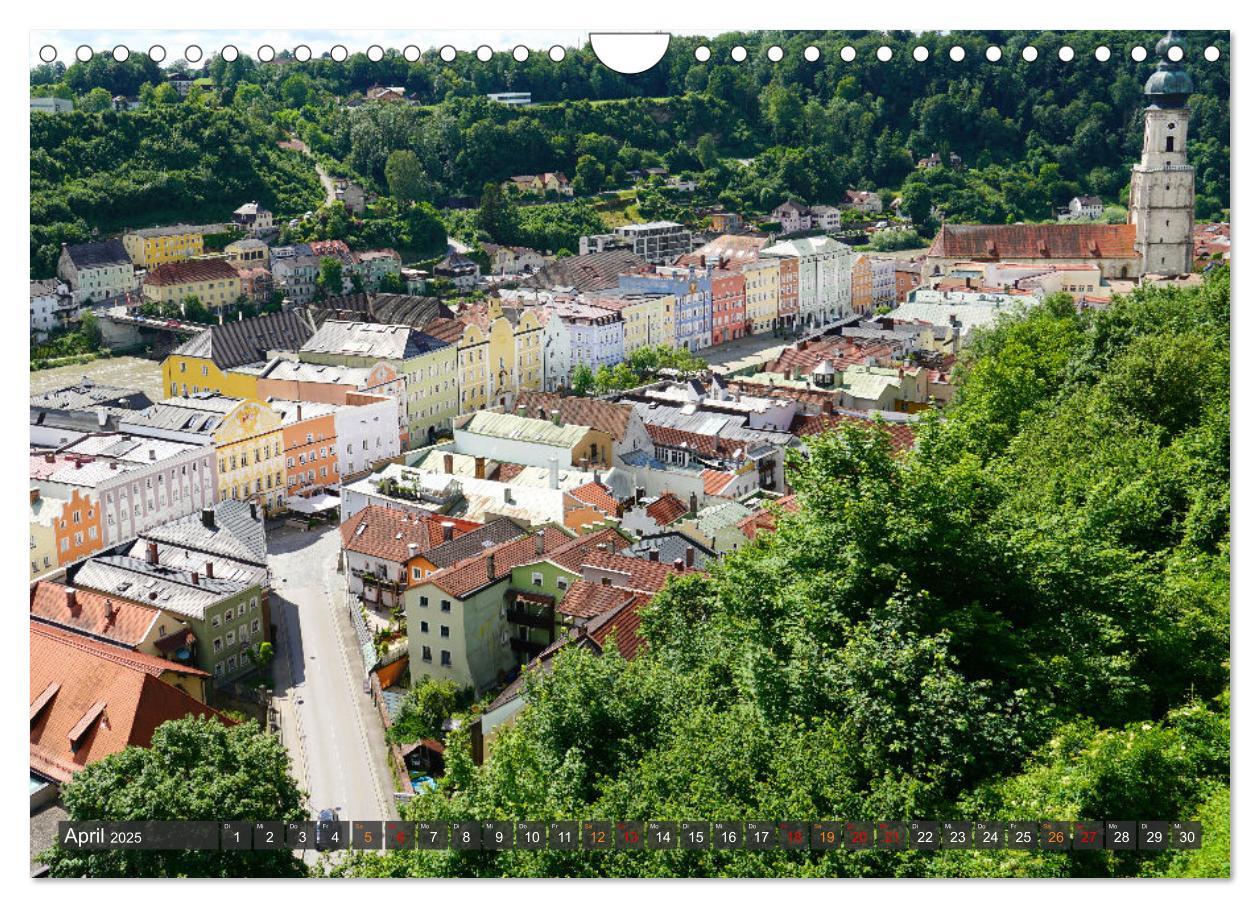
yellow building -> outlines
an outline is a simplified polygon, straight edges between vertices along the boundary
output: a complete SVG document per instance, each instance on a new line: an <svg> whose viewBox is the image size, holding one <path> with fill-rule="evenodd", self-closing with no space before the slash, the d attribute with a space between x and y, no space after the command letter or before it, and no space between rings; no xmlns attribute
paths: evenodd
<svg viewBox="0 0 1260 908"><path fill-rule="evenodd" d="M758 259L742 266L741 270L745 279L746 319L751 325L751 333L756 334L768 332L773 330L778 309L779 299L780 265L778 259Z"/></svg>
<svg viewBox="0 0 1260 908"><path fill-rule="evenodd" d="M242 292L239 272L227 261L220 259L204 259L195 261L186 261L163 264L148 273L144 279L142 292L145 299L152 302L178 304L194 297L210 309L219 308L236 303Z"/></svg>
<svg viewBox="0 0 1260 908"><path fill-rule="evenodd" d="M210 327L178 347L163 362L163 392L168 397L186 396L203 391L216 391L226 397L253 399L258 397L257 387L259 375L276 350L296 351L312 336L313 328L300 312L290 311L233 321Z"/></svg>
<svg viewBox="0 0 1260 908"><path fill-rule="evenodd" d="M168 263L185 261L203 253L205 226L173 225L172 226L148 228L125 233L122 238L124 248L135 266L149 269Z"/></svg>
<svg viewBox="0 0 1260 908"><path fill-rule="evenodd" d="M29 533L30 537L30 579L57 569L59 565L57 546L56 521L60 515L62 502L42 497L38 488L32 486L30 493Z"/></svg>
<svg viewBox="0 0 1260 908"><path fill-rule="evenodd" d="M213 435L218 466L219 499L255 500L270 513L282 506L285 486L282 425L281 417L267 403L229 398L217 398L231 404Z"/></svg>
<svg viewBox="0 0 1260 908"><path fill-rule="evenodd" d="M270 267L270 247L264 242L256 238L245 238L228 244L223 248L223 254L228 262L239 268Z"/></svg>
<svg viewBox="0 0 1260 908"><path fill-rule="evenodd" d="M426 325L426 332L457 347L459 384L458 395L458 413L463 414L493 406L507 406L520 390L540 390L543 382L543 329L536 314L528 310L504 310L496 298L488 304L474 304L463 307L455 319L437 319Z"/></svg>
<svg viewBox="0 0 1260 908"><path fill-rule="evenodd" d="M623 323L625 352L627 356L640 348L665 345L671 347L675 346L676 297L670 294L657 294L630 292L607 291L586 300L589 305L619 313Z"/></svg>

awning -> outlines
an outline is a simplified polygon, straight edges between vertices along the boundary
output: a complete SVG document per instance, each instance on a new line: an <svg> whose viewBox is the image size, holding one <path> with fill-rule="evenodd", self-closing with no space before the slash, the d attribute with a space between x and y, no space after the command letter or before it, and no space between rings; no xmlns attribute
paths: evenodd
<svg viewBox="0 0 1260 908"><path fill-rule="evenodd" d="M306 514L312 514L338 508L341 503L339 497L321 493L306 497L293 497L286 499L286 505L289 510Z"/></svg>

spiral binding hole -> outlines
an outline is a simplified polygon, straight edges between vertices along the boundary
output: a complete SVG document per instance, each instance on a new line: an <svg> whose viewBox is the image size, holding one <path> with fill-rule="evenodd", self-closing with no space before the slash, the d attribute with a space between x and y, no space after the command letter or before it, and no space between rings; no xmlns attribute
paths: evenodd
<svg viewBox="0 0 1260 908"><path fill-rule="evenodd" d="M1204 59L1210 62L1215 62L1220 59L1220 50L1215 46L1208 46L1204 51Z"/></svg>
<svg viewBox="0 0 1260 908"><path fill-rule="evenodd" d="M85 63L91 60L93 55L92 49L86 45L80 45L75 52L75 56L78 61Z"/></svg>
<svg viewBox="0 0 1260 908"><path fill-rule="evenodd" d="M151 60L156 63L160 63L165 60L167 53L163 45L152 45L148 51L148 55Z"/></svg>
<svg viewBox="0 0 1260 908"><path fill-rule="evenodd" d="M1111 56L1111 50L1106 46L1098 46L1094 53L1095 59L1100 62L1107 62Z"/></svg>
<svg viewBox="0 0 1260 908"><path fill-rule="evenodd" d="M275 49L270 45L262 45L258 50L257 56L258 60L265 63L274 60L275 56Z"/></svg>
<svg viewBox="0 0 1260 908"><path fill-rule="evenodd" d="M300 62L306 62L310 60L312 56L312 52L309 46L302 44L295 47L293 54L294 58Z"/></svg>
<svg viewBox="0 0 1260 908"><path fill-rule="evenodd" d="M888 62L892 59L893 53L891 47L883 45L876 50L876 58L881 62Z"/></svg>
<svg viewBox="0 0 1260 908"><path fill-rule="evenodd" d="M1143 62L1147 56L1147 52L1145 47L1139 45L1132 48L1130 55L1133 60L1137 62Z"/></svg>
<svg viewBox="0 0 1260 908"><path fill-rule="evenodd" d="M1073 60L1075 56L1075 51L1069 46L1062 46L1058 52L1058 57L1061 62L1069 62Z"/></svg>
<svg viewBox="0 0 1260 908"><path fill-rule="evenodd" d="M927 48L921 45L914 47L912 54L912 58L918 62L925 62L929 56L929 52Z"/></svg>
<svg viewBox="0 0 1260 908"><path fill-rule="evenodd" d="M1027 62L1034 62L1038 57L1038 49L1032 46L1026 46L1022 51L1022 58Z"/></svg>
<svg viewBox="0 0 1260 908"><path fill-rule="evenodd" d="M965 59L966 53L965 49L960 46L956 45L950 48L949 55L950 59L955 62L961 62Z"/></svg>
<svg viewBox="0 0 1260 908"><path fill-rule="evenodd" d="M706 45L700 45L695 48L694 54L695 58L698 62L706 62L710 60L712 52Z"/></svg>
<svg viewBox="0 0 1260 908"><path fill-rule="evenodd" d="M239 50L233 45L227 45L220 51L220 55L223 60L227 62L235 62L239 57Z"/></svg>
<svg viewBox="0 0 1260 908"><path fill-rule="evenodd" d="M184 59L191 63L197 63L202 59L203 55L202 49L197 44L186 46L184 53Z"/></svg>
<svg viewBox="0 0 1260 908"><path fill-rule="evenodd" d="M736 62L743 62L747 59L748 53L746 48L740 45L736 45L731 49L730 54L732 60Z"/></svg>
<svg viewBox="0 0 1260 908"><path fill-rule="evenodd" d="M517 45L512 52L513 59L519 62L523 62L527 60L529 56L529 49L523 45Z"/></svg>
<svg viewBox="0 0 1260 908"><path fill-rule="evenodd" d="M818 61L821 56L821 51L817 46L812 45L805 47L803 55L805 60L812 63Z"/></svg>
<svg viewBox="0 0 1260 908"><path fill-rule="evenodd" d="M335 45L330 50L330 55L334 62L343 62L348 58L349 54L347 49L344 45Z"/></svg>
<svg viewBox="0 0 1260 908"><path fill-rule="evenodd" d="M130 54L129 49L124 45L118 45L113 48L112 55L114 60L118 62L125 62L128 58Z"/></svg>
<svg viewBox="0 0 1260 908"><path fill-rule="evenodd" d="M986 59L990 62L997 62L1001 60L1003 55L1003 52L1001 48L995 45L992 45L987 48L985 53Z"/></svg>
<svg viewBox="0 0 1260 908"><path fill-rule="evenodd" d="M783 59L784 53L783 48L777 45L773 45L766 50L767 59L773 62L779 62Z"/></svg>
<svg viewBox="0 0 1260 908"><path fill-rule="evenodd" d="M548 50L548 55L551 60L556 63L562 62L565 58L566 54L565 49L560 45L554 45Z"/></svg>
<svg viewBox="0 0 1260 908"><path fill-rule="evenodd" d="M476 50L476 58L482 62L489 62L493 55L492 49L487 45L481 45Z"/></svg>
<svg viewBox="0 0 1260 908"><path fill-rule="evenodd" d="M847 62L853 62L856 58L856 50L851 46L846 46L841 49L840 54L842 61Z"/></svg>

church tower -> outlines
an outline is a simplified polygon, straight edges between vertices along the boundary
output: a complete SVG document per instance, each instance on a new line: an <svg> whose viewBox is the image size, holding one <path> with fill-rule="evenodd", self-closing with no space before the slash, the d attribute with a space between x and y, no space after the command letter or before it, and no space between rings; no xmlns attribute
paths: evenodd
<svg viewBox="0 0 1260 908"><path fill-rule="evenodd" d="M1172 275L1190 272L1192 266L1195 195L1194 170L1187 160L1187 133L1190 113L1185 104L1194 87L1180 61L1172 62L1166 56L1173 46L1186 50L1177 32L1170 32L1156 46L1157 53L1165 58L1145 84L1145 95L1149 103L1144 112L1144 139L1141 161L1133 167L1129 203L1129 220L1136 228L1136 250L1141 257L1141 273L1146 274Z"/></svg>

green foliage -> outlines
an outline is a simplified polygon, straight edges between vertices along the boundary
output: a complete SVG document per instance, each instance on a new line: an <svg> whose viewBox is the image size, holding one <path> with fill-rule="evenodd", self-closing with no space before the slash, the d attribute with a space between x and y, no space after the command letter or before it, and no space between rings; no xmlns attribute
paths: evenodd
<svg viewBox="0 0 1260 908"><path fill-rule="evenodd" d="M925 242L915 231L907 229L884 229L875 232L871 237L870 248L877 252L887 252L921 247Z"/></svg>
<svg viewBox="0 0 1260 908"><path fill-rule="evenodd" d="M570 386L574 394L581 396L585 396L595 389L596 383L595 375L586 363L580 363L572 369L570 380Z"/></svg>
<svg viewBox="0 0 1260 908"><path fill-rule="evenodd" d="M390 194L397 200L403 202L417 202L430 200L432 193L432 187L416 154L409 150L398 150L390 153L385 166L385 176Z"/></svg>
<svg viewBox="0 0 1260 908"><path fill-rule="evenodd" d="M389 742L397 744L411 743L426 738L441 740L443 736L443 726L452 716L460 704L460 693L454 682L448 679L438 680L425 675L415 680L404 697L397 716L387 735Z"/></svg>
<svg viewBox="0 0 1260 908"><path fill-rule="evenodd" d="M641 612L647 648L632 662L571 647L558 654L551 673L527 676L524 711L496 737L485 765L472 765L465 736L447 739L448 774L437 794L410 802L408 818L546 819L579 816L635 819L955 816L974 819L1201 818L1217 844L1227 839L1229 766L1229 275L1224 268L1193 290L1142 289L1102 310L1081 312L1060 297L1005 319L974 342L952 405L919 423L915 449L897 454L880 427L845 427L810 438L808 456L793 454L788 468L801 508L703 574L673 579ZM1211 851L1155 855L1104 852L617 852L389 853L351 860L345 874L516 876L1048 876L1219 875L1229 872L1226 845Z"/></svg>
<svg viewBox="0 0 1260 908"><path fill-rule="evenodd" d="M93 229L105 233L154 224L225 221L242 201L256 199L282 218L314 207L321 191L314 170L299 155L276 147L282 136L276 126L239 110L176 104L127 112L75 113L31 119L31 224L30 255L33 278L52 275L62 243L81 243L93 240Z"/></svg>
<svg viewBox="0 0 1260 908"><path fill-rule="evenodd" d="M72 821L100 820L118 822L147 820L176 821L274 820L295 821L305 818L302 795L289 772L289 756L277 737L262 732L253 721L228 727L213 719L188 718L164 723L154 732L150 748L131 747L84 767L62 790L63 801ZM242 877L305 876L305 866L287 851L142 851L138 850L68 851L56 845L42 856L54 877Z"/></svg>
<svg viewBox="0 0 1260 908"><path fill-rule="evenodd" d="M319 272L316 279L316 293L323 297L342 294L344 286L343 266L340 260L332 257L323 257L320 261Z"/></svg>

